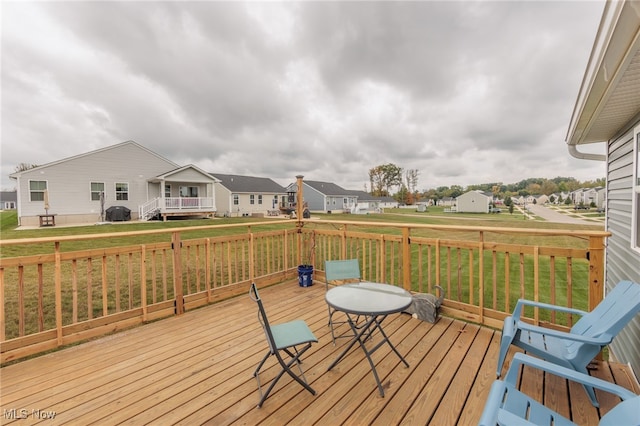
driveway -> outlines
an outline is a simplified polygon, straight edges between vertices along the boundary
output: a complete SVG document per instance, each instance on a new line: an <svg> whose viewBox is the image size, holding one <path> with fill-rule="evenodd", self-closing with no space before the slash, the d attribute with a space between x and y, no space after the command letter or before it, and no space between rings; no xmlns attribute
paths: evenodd
<svg viewBox="0 0 640 426"><path fill-rule="evenodd" d="M551 222L572 224L589 225L598 225L598 222L590 221L573 217L556 211L552 209L545 207L541 205L533 204L528 204L527 206L530 212L546 220Z"/></svg>

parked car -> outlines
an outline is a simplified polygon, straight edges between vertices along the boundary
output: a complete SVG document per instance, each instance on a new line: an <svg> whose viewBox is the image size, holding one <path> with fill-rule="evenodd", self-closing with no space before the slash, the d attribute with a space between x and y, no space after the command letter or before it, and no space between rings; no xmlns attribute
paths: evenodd
<svg viewBox="0 0 640 426"><path fill-rule="evenodd" d="M499 208L493 207L491 208L490 208L489 212L492 213L501 213L502 210Z"/></svg>
<svg viewBox="0 0 640 426"><path fill-rule="evenodd" d="M574 210L589 210L590 208L589 206L585 205L575 205L574 208Z"/></svg>

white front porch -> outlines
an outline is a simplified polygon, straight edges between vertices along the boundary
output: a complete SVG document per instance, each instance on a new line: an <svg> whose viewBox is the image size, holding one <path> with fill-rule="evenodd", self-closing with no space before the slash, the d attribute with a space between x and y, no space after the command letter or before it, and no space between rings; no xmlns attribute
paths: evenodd
<svg viewBox="0 0 640 426"><path fill-rule="evenodd" d="M215 200L211 197L157 197L138 207L139 219L146 221L158 215L162 216L164 221L168 216L195 215L212 215L216 213Z"/></svg>

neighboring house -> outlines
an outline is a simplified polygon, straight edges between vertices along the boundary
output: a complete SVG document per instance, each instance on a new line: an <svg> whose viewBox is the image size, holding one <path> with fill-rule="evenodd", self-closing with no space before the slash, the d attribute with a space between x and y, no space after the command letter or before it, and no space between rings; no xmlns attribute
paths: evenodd
<svg viewBox="0 0 640 426"><path fill-rule="evenodd" d="M392 197L386 196L384 197L380 197L380 207L381 209L390 208L398 208L399 206L399 202Z"/></svg>
<svg viewBox="0 0 640 426"><path fill-rule="evenodd" d="M543 194L535 197L534 196L535 203L539 205L543 205L547 203L549 203L549 198L547 195Z"/></svg>
<svg viewBox="0 0 640 426"><path fill-rule="evenodd" d="M443 197L437 201L437 205L439 206L446 207L450 207L455 206L455 199L451 197Z"/></svg>
<svg viewBox="0 0 640 426"><path fill-rule="evenodd" d="M606 171L606 216L605 227L611 234L606 244L605 265L605 292L610 291L620 280L630 280L640 284L640 15L637 2L607 1L594 45L572 115L566 140L569 151L576 158L591 160L602 160ZM640 376L640 315L634 318L610 344L610 353L618 361L630 364L636 375ZM604 143L606 154L602 155L582 152L579 147L593 143Z"/></svg>
<svg viewBox="0 0 640 426"><path fill-rule="evenodd" d="M357 214L382 213L381 202L380 197L376 197L364 191L351 191L351 194L357 197L356 204L351 208L351 213Z"/></svg>
<svg viewBox="0 0 640 426"><path fill-rule="evenodd" d="M210 174L219 180L215 185L217 215L229 217L248 216L256 214L269 215L278 215L280 204L284 205L287 194L286 189L269 178L224 174L212 173Z"/></svg>
<svg viewBox="0 0 640 426"><path fill-rule="evenodd" d="M456 198L457 212L462 213L487 213L489 212L492 200L492 194L488 194L478 190L472 190L461 195Z"/></svg>
<svg viewBox="0 0 640 426"><path fill-rule="evenodd" d="M122 206L130 209L132 219L148 219L155 216L167 217L173 215L211 215L215 213L213 177L192 165L181 167L133 141L128 141L11 174L11 178L17 181L17 204L18 222L20 226L31 226L40 224L40 217L46 214L55 215L56 224L83 223L93 223L104 220L104 211L111 206Z"/></svg>
<svg viewBox="0 0 640 426"><path fill-rule="evenodd" d="M601 187L596 190L596 198L597 196L596 206L598 209L602 209L606 207L606 188L601 188Z"/></svg>
<svg viewBox="0 0 640 426"><path fill-rule="evenodd" d="M561 195L557 193L553 193L548 196L549 200L549 203L554 204L558 204L559 202L559 198Z"/></svg>
<svg viewBox="0 0 640 426"><path fill-rule="evenodd" d="M303 180L303 199L310 211L327 213L332 212L340 213L349 212L357 205L357 196L353 194L354 191L346 190L333 183L317 181ZM287 193L293 194L297 194L297 183L292 183L287 188Z"/></svg>
<svg viewBox="0 0 640 426"><path fill-rule="evenodd" d="M16 209L17 203L17 191L0 191L0 210L12 210Z"/></svg>

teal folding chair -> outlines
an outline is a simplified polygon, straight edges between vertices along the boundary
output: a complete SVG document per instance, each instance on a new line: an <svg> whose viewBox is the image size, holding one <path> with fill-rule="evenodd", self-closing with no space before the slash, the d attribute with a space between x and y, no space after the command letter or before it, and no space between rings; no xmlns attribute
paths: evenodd
<svg viewBox="0 0 640 426"><path fill-rule="evenodd" d="M317 392L308 385L302 369L300 357L311 347L312 343L318 343L317 339L304 320L295 320L275 325L270 325L262 301L259 296L256 284L252 283L250 290L250 298L258 304L258 318L263 328L269 346L269 350L260 362L253 374L257 381L260 395L259 407L261 407L279 379L286 373L301 385L313 395ZM263 394L259 376L260 370L268 358L272 355L276 357L282 369L271 382L267 390ZM291 368L294 364L298 365L300 376L293 372ZM283 358L283 352L288 358Z"/></svg>
<svg viewBox="0 0 640 426"><path fill-rule="evenodd" d="M490 426L535 425L556 426L577 425L554 411L517 389L519 369L523 364L581 384L586 387L598 389L618 396L622 401L600 419L599 425L604 426L640 426L640 396L618 385L551 363L517 352L503 382L499 379L493 383L478 426Z"/></svg>
<svg viewBox="0 0 640 426"><path fill-rule="evenodd" d="M604 347L612 342L613 338L640 312L640 285L629 281L622 281L616 285L596 307L590 312L521 299L517 303L512 316L505 318L502 333L501 343L497 367L497 374L499 378L510 344L519 347L529 353L551 362L587 374L587 366ZM574 314L582 316L567 333L533 325L521 320L523 306L530 306ZM593 405L599 407L593 388L584 386Z"/></svg>
<svg viewBox="0 0 640 426"><path fill-rule="evenodd" d="M328 291L330 285L361 282L361 273L358 259L350 259L348 260L329 260L325 261L325 280L326 290ZM335 331L335 327L344 324L348 324L348 320L335 320L333 315L337 312L328 305L328 315L329 317L328 324L331 330L333 344L335 344L337 338L353 338L354 336L349 326L348 331L336 336ZM353 323L358 324L360 318L356 317Z"/></svg>

